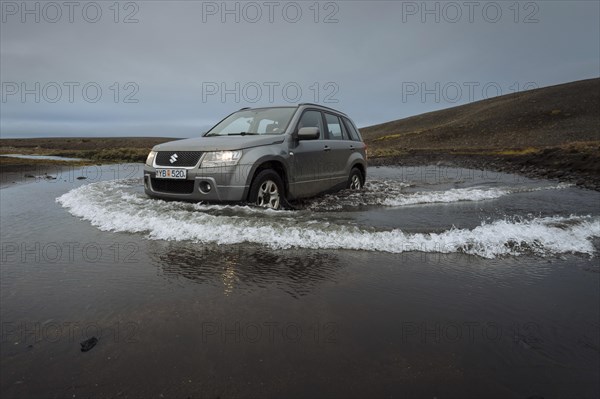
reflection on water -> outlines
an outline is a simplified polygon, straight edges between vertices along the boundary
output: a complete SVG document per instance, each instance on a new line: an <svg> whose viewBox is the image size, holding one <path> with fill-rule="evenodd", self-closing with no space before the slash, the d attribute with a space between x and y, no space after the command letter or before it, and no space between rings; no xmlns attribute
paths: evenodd
<svg viewBox="0 0 600 399"><path fill-rule="evenodd" d="M322 281L334 281L336 273L341 266L335 253L330 253L300 250L274 252L259 246L236 245L232 246L204 246L169 243L166 247L150 253L162 275L172 278L182 277L188 281L223 288L224 294L228 295L235 291L246 292L258 290L270 286L274 286L295 298L299 298L309 293Z"/></svg>

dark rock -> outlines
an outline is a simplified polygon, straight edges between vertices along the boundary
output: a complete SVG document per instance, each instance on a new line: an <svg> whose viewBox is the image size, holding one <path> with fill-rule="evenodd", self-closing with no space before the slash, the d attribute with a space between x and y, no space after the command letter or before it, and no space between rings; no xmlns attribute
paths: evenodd
<svg viewBox="0 0 600 399"><path fill-rule="evenodd" d="M98 340L96 337L93 337L80 343L82 352L86 352L90 350L97 344Z"/></svg>

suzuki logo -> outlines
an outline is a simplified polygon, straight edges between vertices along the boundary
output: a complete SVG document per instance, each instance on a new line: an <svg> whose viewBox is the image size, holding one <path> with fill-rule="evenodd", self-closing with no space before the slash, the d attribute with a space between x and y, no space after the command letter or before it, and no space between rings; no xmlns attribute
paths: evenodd
<svg viewBox="0 0 600 399"><path fill-rule="evenodd" d="M173 153L175 154L171 155L170 159L169 159L171 164L175 163L177 161L178 157L177 153Z"/></svg>

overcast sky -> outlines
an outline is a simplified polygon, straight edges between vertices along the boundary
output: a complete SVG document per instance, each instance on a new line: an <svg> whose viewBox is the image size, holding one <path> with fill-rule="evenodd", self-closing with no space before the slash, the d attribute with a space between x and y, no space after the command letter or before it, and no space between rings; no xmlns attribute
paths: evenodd
<svg viewBox="0 0 600 399"><path fill-rule="evenodd" d="M299 102L317 102L347 112L360 127L367 126L511 92L600 76L600 7L598 1L470 2L372 1L302 2L270 1L247 2L173 1L145 1L129 2L99 1L14 2L1 0L0 67L2 90L0 121L1 137L72 136L161 136L188 137L197 135L230 113L242 107L295 104Z"/></svg>

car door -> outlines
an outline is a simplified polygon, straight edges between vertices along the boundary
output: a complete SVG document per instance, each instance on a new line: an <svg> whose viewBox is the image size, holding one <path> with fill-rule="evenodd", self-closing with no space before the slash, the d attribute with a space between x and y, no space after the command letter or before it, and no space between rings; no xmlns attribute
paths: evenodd
<svg viewBox="0 0 600 399"><path fill-rule="evenodd" d="M327 142L330 149L330 154L328 160L328 167L330 170L330 179L328 184L328 188L332 188L336 186L345 184L349 176L349 172L346 168L353 147L348 135L348 133L341 120L337 115L328 112L324 112L327 135Z"/></svg>
<svg viewBox="0 0 600 399"><path fill-rule="evenodd" d="M295 147L291 150L293 153L293 159L294 171L292 180L294 185L294 196L299 197L305 197L315 195L325 190L327 186L328 177L326 167L327 157L329 150L324 139L324 133L323 120L320 110L304 110L295 129L296 133L302 127L317 127L320 132L320 138L313 140L303 140L297 141Z"/></svg>

